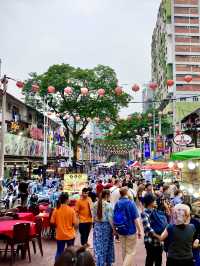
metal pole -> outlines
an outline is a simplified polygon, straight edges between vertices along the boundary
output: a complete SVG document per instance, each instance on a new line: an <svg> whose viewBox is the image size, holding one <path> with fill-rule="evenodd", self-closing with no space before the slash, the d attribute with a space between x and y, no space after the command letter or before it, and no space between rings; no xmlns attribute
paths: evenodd
<svg viewBox="0 0 200 266"><path fill-rule="evenodd" d="M44 113L43 111L44 119L44 142L43 157L43 165L46 166L47 164L47 133L46 135L47 131L47 123L46 110L47 112L46 103L46 98L44 98Z"/></svg>
<svg viewBox="0 0 200 266"><path fill-rule="evenodd" d="M69 164L70 166L72 162L71 161L71 144L70 131L69 132Z"/></svg>
<svg viewBox="0 0 200 266"><path fill-rule="evenodd" d="M152 146L151 148L152 142L152 136L151 131L152 127L150 125L149 128L149 140L150 154L150 158L152 154Z"/></svg>
<svg viewBox="0 0 200 266"><path fill-rule="evenodd" d="M153 136L154 150L154 154L155 156L156 148L156 130L155 126L156 122L155 111L155 102L153 102ZM155 93L153 98L154 98L155 101Z"/></svg>
<svg viewBox="0 0 200 266"><path fill-rule="evenodd" d="M175 55L175 32L174 28L175 23L174 16L174 0L172 0L172 5L171 9L172 15L172 23L173 27L172 32L173 48L172 50L173 54L173 58L174 62L173 67L173 78L174 82L173 89L173 134L175 138L176 132L176 121L177 123L176 116L176 71L175 66L176 68L175 64L176 60ZM174 151L176 146L174 142L174 144Z"/></svg>
<svg viewBox="0 0 200 266"><path fill-rule="evenodd" d="M1 183L4 178L4 162L5 144L5 140L6 124L5 120L6 106L6 99L7 83L8 81L5 75L1 81L3 85L2 98L2 113L1 130L1 143L0 160L0 181Z"/></svg>
<svg viewBox="0 0 200 266"><path fill-rule="evenodd" d="M162 122L161 124L162 121L161 120L162 118L160 114L159 116L159 136L163 135L162 134Z"/></svg>

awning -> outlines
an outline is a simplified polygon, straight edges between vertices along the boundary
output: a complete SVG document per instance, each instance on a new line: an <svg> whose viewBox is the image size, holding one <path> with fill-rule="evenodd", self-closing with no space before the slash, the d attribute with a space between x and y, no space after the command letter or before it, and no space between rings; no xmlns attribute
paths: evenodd
<svg viewBox="0 0 200 266"><path fill-rule="evenodd" d="M142 170L156 170L161 171L168 170L170 169L168 165L168 163L158 163L160 164L146 165L144 167L143 165Z"/></svg>
<svg viewBox="0 0 200 266"><path fill-rule="evenodd" d="M200 148L195 148L197 149L192 149L179 152L173 153L172 152L171 159L174 160L183 160L196 159L200 159Z"/></svg>

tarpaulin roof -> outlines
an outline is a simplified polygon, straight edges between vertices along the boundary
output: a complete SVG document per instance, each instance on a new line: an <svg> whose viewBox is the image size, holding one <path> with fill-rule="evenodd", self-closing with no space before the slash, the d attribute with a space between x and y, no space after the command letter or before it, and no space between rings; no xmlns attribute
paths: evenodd
<svg viewBox="0 0 200 266"><path fill-rule="evenodd" d="M168 163L158 163L160 164L155 164L143 166L142 169L143 170L159 170L157 171L161 170L159 171L165 170L169 170L170 169L168 165Z"/></svg>
<svg viewBox="0 0 200 266"><path fill-rule="evenodd" d="M200 148L195 148L197 149L192 149L179 152L173 153L172 152L171 159L174 160L183 160L196 159L200 159Z"/></svg>

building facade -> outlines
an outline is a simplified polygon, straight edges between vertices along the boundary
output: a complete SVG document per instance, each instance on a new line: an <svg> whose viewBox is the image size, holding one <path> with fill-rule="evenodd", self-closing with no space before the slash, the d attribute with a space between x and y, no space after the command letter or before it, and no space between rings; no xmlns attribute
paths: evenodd
<svg viewBox="0 0 200 266"><path fill-rule="evenodd" d="M200 40L200 0L162 0L159 10L156 24L152 38L152 80L157 82L159 88L156 92L156 96L160 103L158 104L161 109L165 109L169 102L166 100L171 98L173 94L173 88L167 88L167 79L173 79L174 83L174 88L177 100L176 102L182 102L183 104L179 104L176 108L184 108L184 104L186 101L191 103L191 112L193 103L197 103L200 99ZM192 75L192 81L188 83L184 80L185 75ZM194 104L194 109L196 108L196 104ZM179 113L180 109L176 112Z"/></svg>
<svg viewBox="0 0 200 266"><path fill-rule="evenodd" d="M5 161L13 162L17 159L18 162L30 159L36 159L42 163L43 154L44 148L44 114L32 108L16 98L11 95L7 93L6 98L6 110L5 117L6 123L5 146ZM64 131L62 124L55 120L48 117L47 134L48 148L48 158L52 160L59 157L63 157L65 158L69 157L69 148L65 138ZM0 125L1 123L1 109L0 111ZM0 106L2 106L1 99L0 100ZM47 113L49 117L51 115Z"/></svg>

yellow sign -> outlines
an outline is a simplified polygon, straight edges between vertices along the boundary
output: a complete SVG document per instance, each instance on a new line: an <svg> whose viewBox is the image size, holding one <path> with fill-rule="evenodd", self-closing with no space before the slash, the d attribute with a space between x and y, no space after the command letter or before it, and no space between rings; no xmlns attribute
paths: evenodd
<svg viewBox="0 0 200 266"><path fill-rule="evenodd" d="M64 177L64 191L67 192L71 193L72 192L79 192L85 187L88 180L88 176L85 174L76 174L72 173L70 174L65 174Z"/></svg>

